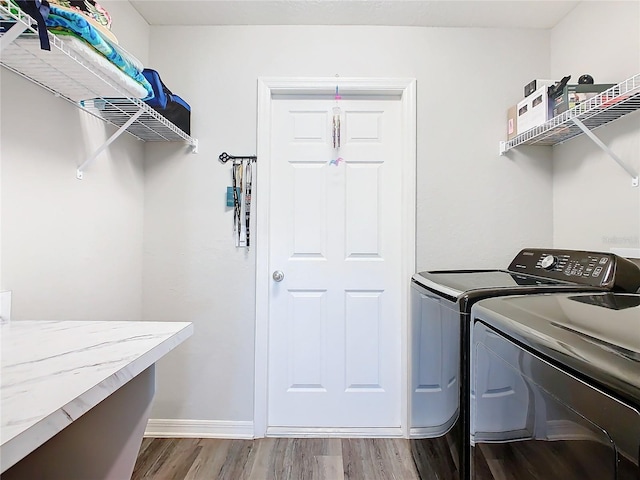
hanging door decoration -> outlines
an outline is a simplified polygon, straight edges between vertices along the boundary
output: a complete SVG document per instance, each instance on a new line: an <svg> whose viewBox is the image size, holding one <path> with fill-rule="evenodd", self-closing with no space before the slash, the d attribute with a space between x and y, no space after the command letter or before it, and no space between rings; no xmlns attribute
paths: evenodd
<svg viewBox="0 0 640 480"><path fill-rule="evenodd" d="M342 111L338 101L342 99L339 93L339 88L336 84L334 100L335 98L335 105L332 110L332 135L334 154L334 158L329 161L329 165L339 166L344 160L343 158L339 156L339 151L341 144L341 119Z"/></svg>
<svg viewBox="0 0 640 480"><path fill-rule="evenodd" d="M336 86L335 93L335 105L333 108L333 124L332 126L333 148L337 150L340 148L341 138L341 114L342 112L338 102L341 98L338 86Z"/></svg>
<svg viewBox="0 0 640 480"><path fill-rule="evenodd" d="M252 163L257 161L257 156L233 156L224 152L219 156L219 160L223 163L227 163L230 159L232 162L232 183L231 192L227 192L228 201L228 205L233 207L234 214L233 229L233 234L236 247L250 248L250 218L251 202L252 180Z"/></svg>

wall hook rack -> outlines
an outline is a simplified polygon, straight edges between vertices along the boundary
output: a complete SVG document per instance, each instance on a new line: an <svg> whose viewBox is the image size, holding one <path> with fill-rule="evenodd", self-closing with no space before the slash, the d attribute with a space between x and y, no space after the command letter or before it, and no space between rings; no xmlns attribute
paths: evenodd
<svg viewBox="0 0 640 480"><path fill-rule="evenodd" d="M245 247L248 249L250 245L250 215L251 201L252 179L252 163L257 161L257 156L234 156L224 152L219 157L220 162L227 163L230 159L232 162L232 187L227 187L227 206L232 206L234 209L234 227L233 229L236 247ZM230 196L233 199L231 204L229 200Z"/></svg>
<svg viewBox="0 0 640 480"><path fill-rule="evenodd" d="M257 156L237 156L229 155L228 153L224 152L223 153L219 155L219 161L223 163L227 163L230 159L233 163L245 161L256 162L257 160Z"/></svg>

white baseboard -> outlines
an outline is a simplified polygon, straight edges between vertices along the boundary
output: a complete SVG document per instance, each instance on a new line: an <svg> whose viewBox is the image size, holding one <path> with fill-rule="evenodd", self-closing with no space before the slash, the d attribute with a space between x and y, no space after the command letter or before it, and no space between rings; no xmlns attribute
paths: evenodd
<svg viewBox="0 0 640 480"><path fill-rule="evenodd" d="M252 421L222 421L200 420L178 419L149 419L145 432L145 437L168 438L213 438L236 439L254 439L254 426Z"/></svg>
<svg viewBox="0 0 640 480"><path fill-rule="evenodd" d="M210 438L233 439L254 439L254 425L252 421L223 421L176 419L149 419L144 436L158 438ZM311 428L289 427L267 427L266 437L307 437L314 438L327 437L350 438L404 438L402 428L375 427L367 428Z"/></svg>
<svg viewBox="0 0 640 480"><path fill-rule="evenodd" d="M289 427L267 427L266 437L308 437L315 438L328 437L351 438L403 438L403 432L401 427L396 428L390 427L344 428L311 428Z"/></svg>

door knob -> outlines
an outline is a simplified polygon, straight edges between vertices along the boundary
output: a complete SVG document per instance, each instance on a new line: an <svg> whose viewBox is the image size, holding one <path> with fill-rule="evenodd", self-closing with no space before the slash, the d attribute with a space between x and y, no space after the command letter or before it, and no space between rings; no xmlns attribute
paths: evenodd
<svg viewBox="0 0 640 480"><path fill-rule="evenodd" d="M274 271L272 275L273 280L277 282L281 282L284 278L284 274L282 271L276 270L278 271Z"/></svg>

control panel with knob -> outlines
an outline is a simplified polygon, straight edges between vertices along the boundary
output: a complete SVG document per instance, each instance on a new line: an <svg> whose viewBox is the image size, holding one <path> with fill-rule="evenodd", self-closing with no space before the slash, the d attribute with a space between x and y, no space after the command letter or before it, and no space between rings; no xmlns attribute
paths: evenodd
<svg viewBox="0 0 640 480"><path fill-rule="evenodd" d="M640 286L640 267L629 260L611 253L553 249L522 249L509 265L509 271L561 281L618 291L635 292Z"/></svg>

